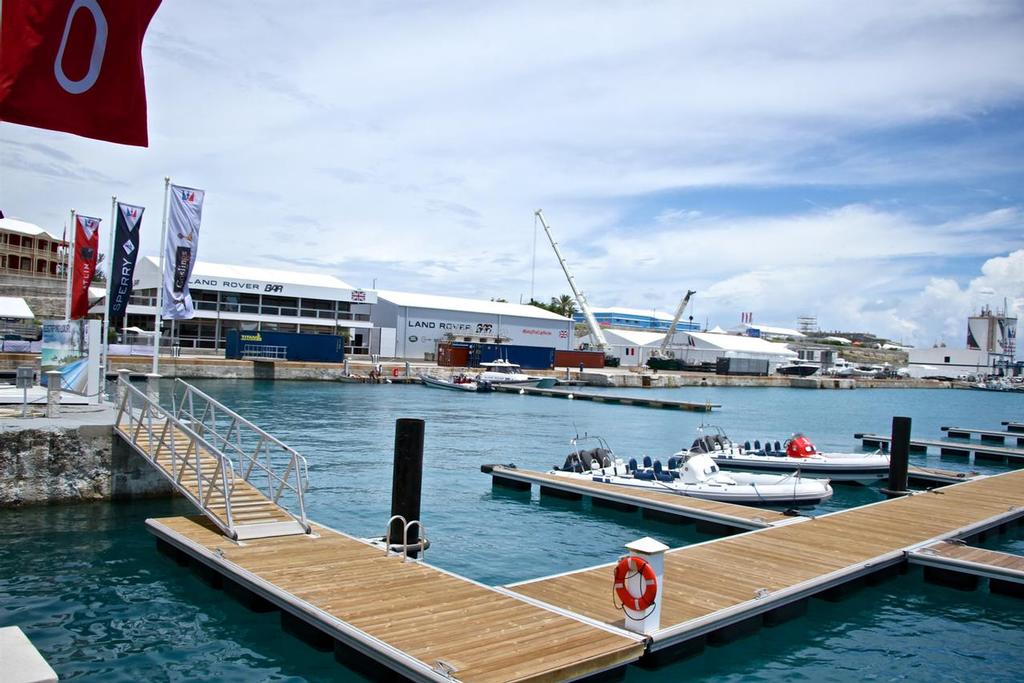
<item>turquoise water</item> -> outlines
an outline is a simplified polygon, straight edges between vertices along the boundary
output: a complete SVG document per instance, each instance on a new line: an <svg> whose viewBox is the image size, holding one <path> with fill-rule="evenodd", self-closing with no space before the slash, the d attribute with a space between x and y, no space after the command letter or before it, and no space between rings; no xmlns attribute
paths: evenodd
<svg viewBox="0 0 1024 683"><path fill-rule="evenodd" d="M310 462L309 511L315 520L357 535L381 535L389 513L394 420L414 416L427 420L422 518L433 543L427 561L488 584L502 584L614 560L624 543L649 534L675 547L708 539L687 526L644 520L640 515L590 509L589 503L541 500L538 495L493 489L478 465L497 461L540 470L562 462L574 433L601 434L620 455L663 457L691 441L696 427L706 415L505 394L466 395L415 386L209 380L196 384L298 449ZM356 674L282 631L276 614L255 614L158 553L143 523L144 518L191 512L181 500L79 505L0 512L0 625L20 624L65 680L360 680ZM813 601L806 616L654 671L630 667L627 681L713 680L1020 680L1024 665L1024 602L984 591L964 592L928 585L914 572L860 591L840 603ZM910 390L811 391L751 388L648 389L644 394L724 404L710 419L736 439L784 439L791 431L804 431L824 450L855 449L854 431L888 432L893 414L912 416L915 435L937 437L941 425L996 427L1000 420L1024 418L1024 397L981 392ZM841 485L822 512L881 499L874 488ZM986 541L986 547L1024 553L1020 530ZM913 461L952 469L967 463L915 456Z"/></svg>

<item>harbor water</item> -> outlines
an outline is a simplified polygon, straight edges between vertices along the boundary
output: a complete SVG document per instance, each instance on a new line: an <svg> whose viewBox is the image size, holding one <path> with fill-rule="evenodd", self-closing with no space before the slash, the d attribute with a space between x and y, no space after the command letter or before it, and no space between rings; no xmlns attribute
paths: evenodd
<svg viewBox="0 0 1024 683"><path fill-rule="evenodd" d="M211 379L194 384L300 451L309 461L308 513L318 522L358 536L382 536L389 515L394 423L400 416L426 419L422 519L432 543L426 561L489 585L504 584L616 560L626 542L650 535L674 547L711 539L690 526L644 519L641 515L592 508L589 502L541 499L538 494L494 488L479 465L499 462L542 471L563 462L575 434L600 435L620 457L661 458L689 445L701 421L722 427L734 440L785 440L792 432L803 431L824 451L860 449L853 432L889 433L892 415L911 416L914 436L938 438L940 425L997 428L1000 421L1024 418L1024 395L948 390L885 389L844 391L717 387L635 391L638 395L723 404L721 410L704 414L509 394L464 394L412 386ZM296 681L361 680L359 675L282 631L277 614L255 614L159 553L144 526L145 518L193 513L188 504L178 500L57 506L0 512L0 626L20 625L64 680L285 680ZM723 680L727 681L856 680L1019 680L1024 667L1024 603L985 591L963 592L924 583L918 570L857 592L837 603L813 600L807 615L654 670L630 666L626 681ZM877 487L838 484L834 498L808 513L819 514L882 499ZM1007 466L912 455L912 464L998 473ZM1009 534L988 539L985 547L1024 553L1020 527ZM372 576L362 588L372 595Z"/></svg>

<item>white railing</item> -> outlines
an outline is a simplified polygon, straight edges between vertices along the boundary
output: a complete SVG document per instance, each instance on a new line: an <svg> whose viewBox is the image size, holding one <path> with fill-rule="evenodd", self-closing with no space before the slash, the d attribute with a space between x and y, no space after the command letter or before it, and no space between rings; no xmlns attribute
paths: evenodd
<svg viewBox="0 0 1024 683"><path fill-rule="evenodd" d="M195 433L212 444L231 461L239 476L296 519L308 533L310 529L303 498L308 485L308 465L306 459L293 449L206 394L180 379L176 379L172 393L173 414L177 421L191 426Z"/></svg>
<svg viewBox="0 0 1024 683"><path fill-rule="evenodd" d="M195 505L228 536L235 538L231 499L235 478L235 471L231 460L189 426L166 411L155 401L131 385L127 380L121 379L118 384L121 396L116 423L117 427L146 458L154 461L158 469L171 479L178 491ZM225 511L221 514L211 508L211 498L219 492ZM186 475L194 475L196 482L194 491L182 481ZM179 434L187 437L188 444L183 447L177 438ZM149 446L142 449L139 441L144 434ZM211 475L203 465L217 464ZM160 462L166 458L169 462Z"/></svg>

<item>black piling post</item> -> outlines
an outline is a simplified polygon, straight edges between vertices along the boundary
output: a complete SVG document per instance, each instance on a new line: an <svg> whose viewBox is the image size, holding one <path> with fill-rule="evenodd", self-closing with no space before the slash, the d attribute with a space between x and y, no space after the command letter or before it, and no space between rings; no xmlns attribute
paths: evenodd
<svg viewBox="0 0 1024 683"><path fill-rule="evenodd" d="M884 492L891 497L906 495L908 491L908 473L911 429L911 418L894 416L892 422L888 488Z"/></svg>
<svg viewBox="0 0 1024 683"><path fill-rule="evenodd" d="M422 419L400 418L396 422L391 515L401 515L408 522L420 519L423 454L425 423ZM390 536L392 544L402 544L404 528L398 519L392 523ZM420 530L416 525L409 529L408 544L414 544L419 541ZM418 554L410 551L408 555L415 558Z"/></svg>

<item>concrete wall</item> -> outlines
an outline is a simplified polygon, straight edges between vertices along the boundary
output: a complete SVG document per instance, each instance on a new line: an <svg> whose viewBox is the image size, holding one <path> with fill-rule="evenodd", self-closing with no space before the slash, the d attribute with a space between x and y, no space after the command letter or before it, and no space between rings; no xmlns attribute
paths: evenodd
<svg viewBox="0 0 1024 683"><path fill-rule="evenodd" d="M111 500L142 497L164 497L172 495L172 488L154 468L114 435L111 424L95 424L68 426L59 426L48 420L5 420L0 421L0 508L28 505L97 500Z"/></svg>
<svg viewBox="0 0 1024 683"><path fill-rule="evenodd" d="M65 314L66 282L61 280L4 274L0 276L0 289L4 296L20 297L25 299L35 316L37 320L48 319L62 319Z"/></svg>

